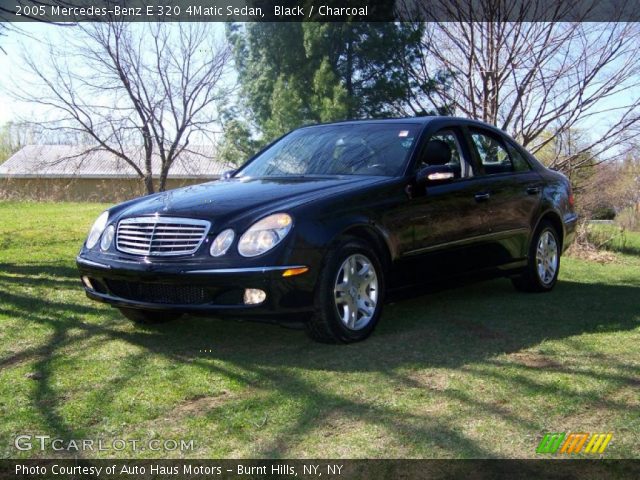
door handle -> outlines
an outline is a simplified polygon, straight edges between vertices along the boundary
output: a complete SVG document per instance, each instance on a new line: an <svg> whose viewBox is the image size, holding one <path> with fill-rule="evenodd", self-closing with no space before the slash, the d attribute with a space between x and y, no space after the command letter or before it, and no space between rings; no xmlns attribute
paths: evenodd
<svg viewBox="0 0 640 480"><path fill-rule="evenodd" d="M526 190L527 194L532 195L534 195L540 193L540 187L535 186L533 187L528 187Z"/></svg>
<svg viewBox="0 0 640 480"><path fill-rule="evenodd" d="M480 192L482 193L476 193L474 196L474 197L477 202L481 202L489 200L490 196L490 193L484 192Z"/></svg>

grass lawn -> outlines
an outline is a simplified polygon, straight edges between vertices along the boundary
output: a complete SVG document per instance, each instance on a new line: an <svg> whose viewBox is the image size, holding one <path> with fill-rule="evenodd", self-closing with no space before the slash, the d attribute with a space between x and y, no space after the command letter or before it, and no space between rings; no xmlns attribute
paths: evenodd
<svg viewBox="0 0 640 480"><path fill-rule="evenodd" d="M560 281L553 293L538 295L517 293L507 280L497 280L407 299L387 305L377 332L363 344L330 346L313 343L300 331L261 324L189 317L160 327L134 327L113 309L86 299L75 271L75 254L102 205L69 204L0 203L0 457L53 456L52 452L19 452L12 447L16 434L41 434L68 439L194 439L195 449L181 454L188 457L379 458L412 457L464 458L475 457L535 457L536 444L545 432L614 432L605 458L640 457L640 255L617 254L617 262L604 265L564 257ZM127 451L88 452L85 456L138 458L182 455L178 452ZM640 247L639 233L626 242Z"/></svg>

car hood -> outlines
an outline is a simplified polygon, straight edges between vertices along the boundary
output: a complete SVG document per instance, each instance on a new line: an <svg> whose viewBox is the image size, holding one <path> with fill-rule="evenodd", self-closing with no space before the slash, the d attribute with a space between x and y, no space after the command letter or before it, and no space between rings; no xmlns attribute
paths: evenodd
<svg viewBox="0 0 640 480"><path fill-rule="evenodd" d="M181 188L144 197L129 203L118 213L120 218L158 214L168 216L208 218L239 215L248 211L273 211L277 209L291 208L297 205L346 190L357 189L382 181L385 177L332 177L247 178L234 178Z"/></svg>

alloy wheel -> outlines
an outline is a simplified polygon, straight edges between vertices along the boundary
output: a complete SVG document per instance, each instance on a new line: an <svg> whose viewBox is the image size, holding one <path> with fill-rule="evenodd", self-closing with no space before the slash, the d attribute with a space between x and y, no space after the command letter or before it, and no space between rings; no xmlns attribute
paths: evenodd
<svg viewBox="0 0 640 480"><path fill-rule="evenodd" d="M558 249L557 242L553 233L549 230L542 231L542 233L538 241L536 253L536 261L538 277L544 285L550 285L554 280L558 267Z"/></svg>
<svg viewBox="0 0 640 480"><path fill-rule="evenodd" d="M350 330L360 330L366 327L374 316L378 299L378 276L372 261L362 254L353 254L346 258L338 271L334 288L334 297L336 309L343 324Z"/></svg>

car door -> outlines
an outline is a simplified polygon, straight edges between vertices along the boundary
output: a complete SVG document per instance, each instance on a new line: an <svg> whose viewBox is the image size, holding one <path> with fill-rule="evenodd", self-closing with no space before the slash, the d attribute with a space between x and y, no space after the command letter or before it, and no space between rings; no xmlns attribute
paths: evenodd
<svg viewBox="0 0 640 480"><path fill-rule="evenodd" d="M473 126L467 129L467 137L471 144L474 156L479 167L478 178L482 187L483 200L488 209L486 218L487 235L484 241L485 258L487 265L503 265L522 262L526 256L534 217L538 210L542 193L542 180L538 173L531 168L525 156L511 140L491 130Z"/></svg>
<svg viewBox="0 0 640 480"><path fill-rule="evenodd" d="M446 276L473 268L477 258L470 253L476 239L486 234L486 222L485 218L490 210L486 202L476 200L476 194L483 189L484 179L475 176L475 169L469 147L466 142L461 128L456 126L445 126L430 136L419 154L414 170L430 164L431 160L426 153L428 142L439 141L446 143L451 151L451 160L447 165L451 166L455 172L455 178L450 182L437 185L427 185L423 191L416 192L407 207L414 236L412 249L405 255L411 258L415 268L426 275Z"/></svg>

